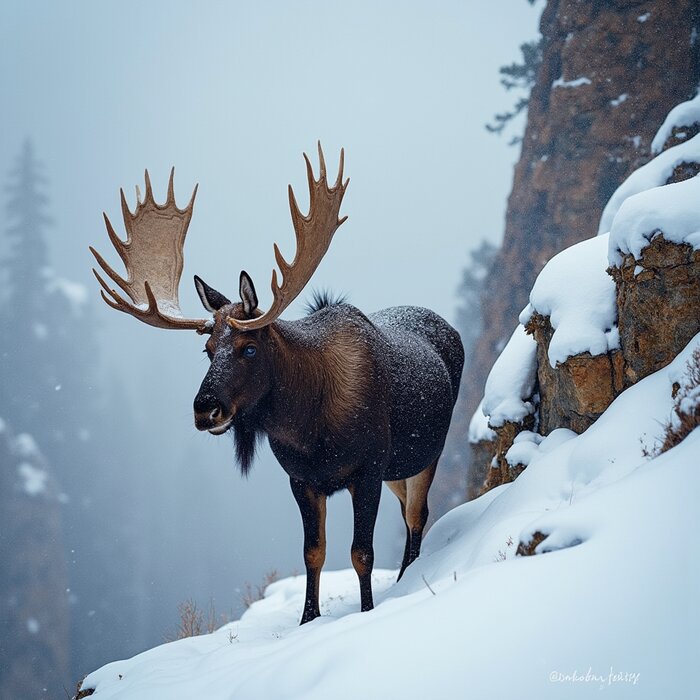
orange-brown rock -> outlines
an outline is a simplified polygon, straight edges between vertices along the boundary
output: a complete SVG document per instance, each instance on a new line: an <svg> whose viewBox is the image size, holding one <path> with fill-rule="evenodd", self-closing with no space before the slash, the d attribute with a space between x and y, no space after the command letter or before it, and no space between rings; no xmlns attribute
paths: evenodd
<svg viewBox="0 0 700 700"><path fill-rule="evenodd" d="M516 556L531 556L535 555L535 550L538 545L546 539L548 535L536 530L532 535L528 541L520 541L516 552Z"/></svg>
<svg viewBox="0 0 700 700"><path fill-rule="evenodd" d="M587 352L570 357L564 362L552 367L549 360L548 353L553 331L549 318L535 313L526 326L527 332L533 334L537 343L538 379L540 397L539 412L539 432L546 435L556 428L563 427L582 434L606 409L623 388L623 356L619 351L593 356Z"/></svg>
<svg viewBox="0 0 700 700"><path fill-rule="evenodd" d="M491 463L497 451L496 440L480 440L482 441L470 444L471 452L471 466L468 477L467 486L467 499L471 500L479 496L484 490L484 486L491 468Z"/></svg>
<svg viewBox="0 0 700 700"><path fill-rule="evenodd" d="M621 267L609 270L615 279L619 320L620 342L624 359L624 384L628 387L670 363L676 356L700 330L700 251L694 251L689 244L680 245L669 242L659 235L642 252L639 261L629 254L624 256Z"/></svg>
<svg viewBox="0 0 700 700"><path fill-rule="evenodd" d="M631 172L650 159L650 144L659 126L673 106L692 97L700 80L700 68L697 49L691 43L691 34L700 30L695 0L652 0L648 2L617 0L613 4L587 0L548 0L539 25L543 40L543 58L530 99L527 124L508 206L503 244L488 278L483 299L485 328L469 361L470 371L464 375L462 388L466 416L471 416L482 396L486 377L526 301L537 274L553 255L578 241L595 235L602 209L614 190ZM577 87L552 87L555 81L571 82L580 78L591 80ZM643 22L638 18L649 13Z"/></svg>
<svg viewBox="0 0 700 700"><path fill-rule="evenodd" d="M478 494L484 493L493 488L502 484L512 482L525 468L521 465L512 466L508 464L505 455L513 444L515 437L524 430L533 430L535 423L535 416L528 416L521 422L506 421L502 426L493 428L496 434L496 440L488 443L477 443L471 446L475 456L475 450L485 449L489 446L493 446L485 477Z"/></svg>

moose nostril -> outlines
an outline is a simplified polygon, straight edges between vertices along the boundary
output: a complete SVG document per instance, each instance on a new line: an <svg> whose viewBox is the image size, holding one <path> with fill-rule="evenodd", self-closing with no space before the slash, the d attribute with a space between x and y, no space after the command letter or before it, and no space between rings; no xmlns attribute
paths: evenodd
<svg viewBox="0 0 700 700"><path fill-rule="evenodd" d="M221 411L220 407L216 407L210 412L209 417L212 421L218 419L221 415Z"/></svg>

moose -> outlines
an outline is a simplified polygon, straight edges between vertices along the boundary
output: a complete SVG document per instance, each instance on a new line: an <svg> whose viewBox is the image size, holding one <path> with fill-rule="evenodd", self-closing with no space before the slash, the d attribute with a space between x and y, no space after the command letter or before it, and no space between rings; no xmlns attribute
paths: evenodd
<svg viewBox="0 0 700 700"><path fill-rule="evenodd" d="M319 582L326 551L325 522L327 497L342 488L350 491L354 515L351 561L359 579L361 611L372 610L373 536L383 481L398 498L406 528L406 541L399 577L419 555L428 513L427 495L444 445L461 378L465 353L458 333L442 318L426 308L407 306L391 308L367 315L348 303L325 294L316 294L307 316L293 321L280 320L280 315L303 290L326 253L336 230L347 218L337 218L349 180L343 182L344 150L340 154L339 171L334 186L329 185L323 153L318 143L320 175L316 180L309 158L304 153L310 197L309 215L302 216L290 184L288 194L296 242L295 258L289 264L274 243L274 255L283 280L272 269L272 307L262 312L251 277L242 270L239 281L239 301L233 302L195 275L196 290L206 311L213 315L207 319L184 318L179 306L178 289L183 267L183 245L192 215L197 186L185 210L176 207L172 169L165 204L156 204L147 170L143 201L137 186L137 204L133 214L121 189L121 207L128 238L121 240L104 213L107 234L128 272L127 280L118 274L94 248L90 248L103 272L130 298L126 299L93 268L107 305L158 328L193 330L209 336L204 349L211 363L194 400L195 428L216 435L232 432L241 473L249 472L259 440L266 435L272 451L287 475L303 521L306 592L301 625L319 617Z"/></svg>

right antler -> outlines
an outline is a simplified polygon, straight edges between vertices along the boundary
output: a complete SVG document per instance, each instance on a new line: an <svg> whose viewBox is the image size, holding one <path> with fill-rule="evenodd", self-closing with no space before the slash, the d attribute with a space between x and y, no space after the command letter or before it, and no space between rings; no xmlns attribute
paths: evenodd
<svg viewBox="0 0 700 700"><path fill-rule="evenodd" d="M183 251L184 241L191 218L197 189L196 185L187 208L181 210L176 206L174 192L174 167L169 178L167 199L165 205L158 205L154 200L149 174L145 172L146 191L143 203L137 186L137 204L134 214L130 211L123 190L120 190L122 212L127 235L126 241L121 240L116 234L107 216L103 214L109 237L126 268L129 279L123 279L94 248L90 249L102 269L130 298L131 303L123 298L117 291L109 286L93 267L93 272L103 289L102 296L106 303L116 309L129 314L146 323L159 328L193 330L202 333L211 332L212 321L205 319L188 319L183 317L178 301L178 289L183 267Z"/></svg>
<svg viewBox="0 0 700 700"><path fill-rule="evenodd" d="M282 286L278 284L277 270L273 270L271 284L273 295L273 305L262 315L254 319L242 320L231 318L226 319L230 325L241 330L251 330L264 327L274 322L304 288L327 251L336 230L347 218L338 219L338 214L349 180L342 182L345 150L341 149L338 177L332 188L328 186L324 156L319 141L318 148L320 167L319 179L315 180L309 158L304 153L310 194L310 208L307 216L303 216L299 210L291 185L289 187L289 198L291 214L296 236L297 248L293 262L289 265L280 252L278 246L274 243L274 254L283 277Z"/></svg>

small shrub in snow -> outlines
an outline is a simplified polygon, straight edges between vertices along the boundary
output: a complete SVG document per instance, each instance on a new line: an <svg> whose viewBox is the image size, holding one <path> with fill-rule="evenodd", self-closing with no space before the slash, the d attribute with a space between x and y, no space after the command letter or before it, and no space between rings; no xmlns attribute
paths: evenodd
<svg viewBox="0 0 700 700"><path fill-rule="evenodd" d="M682 383L674 383L674 406L672 416L666 424L662 443L653 450L652 456L657 456L669 450L680 443L684 439L696 428L700 426L700 348L696 348L687 364L686 374Z"/></svg>
<svg viewBox="0 0 700 700"><path fill-rule="evenodd" d="M206 611L201 610L193 599L188 599L178 605L179 621L177 629L174 634L166 636L166 641L173 641L190 637L198 636L206 633L210 634L223 625L230 621L230 616L222 615L217 615L213 602L211 600Z"/></svg>
<svg viewBox="0 0 700 700"><path fill-rule="evenodd" d="M256 585L255 588L247 581L245 585L244 590L241 594L241 599L245 607L248 608L255 602L264 598L264 594L267 587L278 580L279 580L279 573L274 569L269 571L265 574L261 583Z"/></svg>

